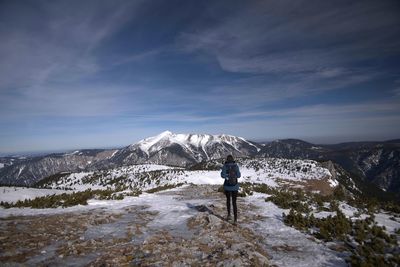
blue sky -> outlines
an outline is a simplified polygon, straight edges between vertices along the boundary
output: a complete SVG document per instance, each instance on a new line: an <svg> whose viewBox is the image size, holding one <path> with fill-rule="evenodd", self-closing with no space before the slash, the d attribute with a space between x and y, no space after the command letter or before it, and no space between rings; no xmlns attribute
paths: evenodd
<svg viewBox="0 0 400 267"><path fill-rule="evenodd" d="M123 146L167 130L182 133L223 133L242 136L251 140L269 140L283 138L298 138L317 143L391 139L400 137L400 3L395 1L196 1L0 1L0 153Z"/></svg>

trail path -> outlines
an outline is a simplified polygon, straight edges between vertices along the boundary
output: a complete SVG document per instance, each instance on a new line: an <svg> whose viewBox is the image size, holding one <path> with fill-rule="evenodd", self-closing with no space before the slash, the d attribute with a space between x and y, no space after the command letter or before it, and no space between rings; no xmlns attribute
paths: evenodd
<svg viewBox="0 0 400 267"><path fill-rule="evenodd" d="M88 206L60 211L38 211L39 215L20 216L25 212L17 209L0 210L0 262L5 266L47 266L168 266L262 266L266 265L287 266L346 266L345 262L337 253L296 230L284 225L282 221L282 210L277 208L274 204L264 201L266 195L256 194L252 197L238 198L239 222L237 226L225 221L225 196L217 191L218 186L208 185L184 186L183 187L153 194L145 194L139 197L128 197L121 201L91 201Z"/></svg>

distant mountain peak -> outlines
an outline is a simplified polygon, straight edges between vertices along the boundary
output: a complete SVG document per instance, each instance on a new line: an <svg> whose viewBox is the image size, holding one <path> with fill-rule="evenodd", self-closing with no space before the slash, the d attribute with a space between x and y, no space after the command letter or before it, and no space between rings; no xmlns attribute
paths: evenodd
<svg viewBox="0 0 400 267"><path fill-rule="evenodd" d="M169 131L164 131L158 135L144 139L133 145L133 146L138 147L144 152L148 155L153 152L158 151L164 148L175 144L179 145L185 149L183 150L191 151L194 149L200 149L205 150L205 146L207 146L213 143L226 143L236 149L236 143L240 141L248 142L243 139L243 138L225 134L220 135L200 134L192 134L194 133L186 134L182 133L176 134Z"/></svg>
<svg viewBox="0 0 400 267"><path fill-rule="evenodd" d="M229 153L237 157L245 157L254 155L260 151L261 147L256 143L248 141L241 137L226 134L214 135L209 134L181 133L174 133L170 131L165 131L157 135L146 138L121 150L111 158L111 162L117 165L124 165L138 163L148 162L160 164L168 164L178 166L185 166L189 164L197 163L206 160L221 158L225 158Z"/></svg>
<svg viewBox="0 0 400 267"><path fill-rule="evenodd" d="M166 136L173 135L173 133L171 131L167 130L165 131L164 131L158 135Z"/></svg>

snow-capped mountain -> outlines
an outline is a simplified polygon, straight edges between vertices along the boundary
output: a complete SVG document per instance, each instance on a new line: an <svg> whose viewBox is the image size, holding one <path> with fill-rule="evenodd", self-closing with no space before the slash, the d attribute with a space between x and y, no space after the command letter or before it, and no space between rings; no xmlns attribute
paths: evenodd
<svg viewBox="0 0 400 267"><path fill-rule="evenodd" d="M183 167L196 163L213 159L224 158L230 153L236 157L255 156L260 150L260 145L246 140L243 138L224 134L220 135L196 134L176 134L166 131L156 136L147 138L124 148L117 150L80 150L68 153L53 154L30 158L0 169L0 184L11 185L31 185L42 179L61 172L74 172L86 170L91 171L113 168L126 165L149 163L179 166Z"/></svg>
<svg viewBox="0 0 400 267"><path fill-rule="evenodd" d="M230 154L236 157L254 156L260 151L261 147L259 144L248 141L243 138L224 134L220 135L196 134L175 134L169 131L166 131L156 136L147 138L120 150L108 159L115 166L144 163L164 164L178 166L187 166L196 163L213 159L223 158Z"/></svg>

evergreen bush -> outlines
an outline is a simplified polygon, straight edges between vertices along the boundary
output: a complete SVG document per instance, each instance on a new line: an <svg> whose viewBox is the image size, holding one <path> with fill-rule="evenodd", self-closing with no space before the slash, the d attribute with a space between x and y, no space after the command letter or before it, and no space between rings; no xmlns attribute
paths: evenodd
<svg viewBox="0 0 400 267"><path fill-rule="evenodd" d="M13 204L14 203L1 202L0 205L6 208L16 207L18 208L25 207L29 207L37 209L46 208L68 207L78 205L87 205L87 201L92 198L104 200L121 200L124 198L124 194L118 192L114 190L109 189L105 190L93 190L89 189L84 191L78 192L74 192L70 194L65 193L57 195L54 194L52 195L30 199L20 200ZM125 195L138 196L141 192L137 190L134 190L130 193L126 193Z"/></svg>

